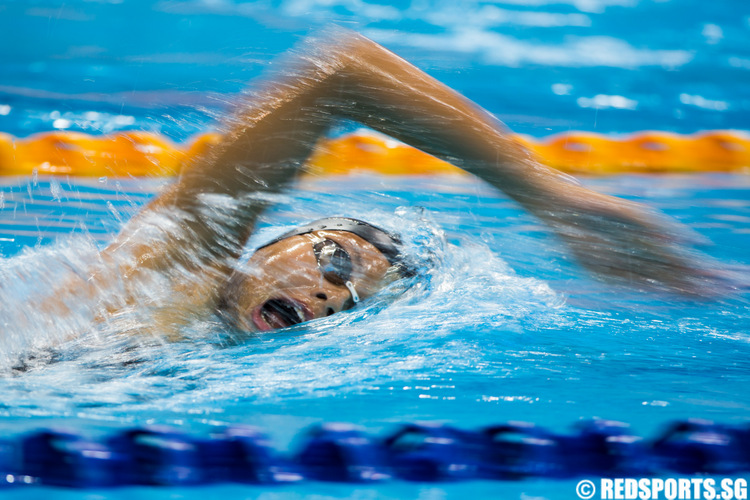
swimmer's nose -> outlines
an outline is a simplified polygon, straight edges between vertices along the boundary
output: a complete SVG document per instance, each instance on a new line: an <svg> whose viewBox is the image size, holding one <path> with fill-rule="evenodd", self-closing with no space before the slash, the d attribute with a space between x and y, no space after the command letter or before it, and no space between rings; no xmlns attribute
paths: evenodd
<svg viewBox="0 0 750 500"><path fill-rule="evenodd" d="M350 292L344 287L335 287L331 286L317 291L314 295L318 308L316 306L317 317L329 316L347 309L351 308L353 304Z"/></svg>

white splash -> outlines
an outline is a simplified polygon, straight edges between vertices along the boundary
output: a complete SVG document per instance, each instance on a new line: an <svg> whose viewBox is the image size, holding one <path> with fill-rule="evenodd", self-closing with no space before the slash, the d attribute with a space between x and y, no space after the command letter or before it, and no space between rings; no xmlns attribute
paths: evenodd
<svg viewBox="0 0 750 500"><path fill-rule="evenodd" d="M694 95L683 93L679 97L681 103L692 106L698 107L704 109L716 111L725 111L729 109L729 103L721 100L711 100L699 95Z"/></svg>
<svg viewBox="0 0 750 500"><path fill-rule="evenodd" d="M600 94L590 98L586 97L581 97L576 100L578 106L584 108L607 109L620 109L635 110L638 105L638 101L619 95L608 95Z"/></svg>

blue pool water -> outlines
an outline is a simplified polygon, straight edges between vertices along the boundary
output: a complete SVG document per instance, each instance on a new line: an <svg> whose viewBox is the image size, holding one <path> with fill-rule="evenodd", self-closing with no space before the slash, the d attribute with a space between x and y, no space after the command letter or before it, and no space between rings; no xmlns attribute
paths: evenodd
<svg viewBox="0 0 750 500"><path fill-rule="evenodd" d="M437 266L415 287L386 309L378 304L236 345L226 345L220 326L209 323L190 327L202 339L181 343L139 342L102 333L39 350L77 323L53 321L41 327L26 327L44 290L83 265L162 185L162 181L122 179L0 178L0 315L2 355L0 426L12 434L40 426L65 426L93 433L132 424L167 423L200 433L212 424L251 423L265 427L279 446L294 448L294 436L311 423L334 420L356 422L377 433L406 420L441 420L468 428L509 420L527 420L561 431L582 418L601 417L629 421L638 434L651 435L672 419L699 417L742 423L750 414L750 311L747 292L708 303L693 303L608 287L586 277L546 229L500 194L474 179L359 176L304 181L264 218L264 231L250 244L258 244L280 227L334 212L399 226L413 239L427 238L435 243ZM365 32L499 115L515 130L538 136L573 129L620 133L653 128L683 132L717 128L746 129L750 95L750 15L745 1L727 2L723 9L695 1L586 0L481 2L439 2L382 3L289 0L248 4L228 1L96 2L6 2L0 5L0 31L17 43L0 46L0 130L20 136L55 128L100 133L132 128L158 131L179 140L210 128L223 103L310 28L334 20ZM750 261L750 176L705 174L694 176L620 176L582 181L597 190L645 202L690 226L714 243L701 251L742 276ZM259 498L574 498L574 482L527 481L518 483L412 484L399 482L377 487L313 484L267 490L255 487L219 486L197 490L144 488L87 492L41 489L1 493L8 498ZM20 351L36 353L24 372L14 371Z"/></svg>

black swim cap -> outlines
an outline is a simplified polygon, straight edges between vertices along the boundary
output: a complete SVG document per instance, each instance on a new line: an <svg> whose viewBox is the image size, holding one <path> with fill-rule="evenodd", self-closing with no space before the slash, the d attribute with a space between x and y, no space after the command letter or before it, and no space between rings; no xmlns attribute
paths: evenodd
<svg viewBox="0 0 750 500"><path fill-rule="evenodd" d="M331 217L317 220L303 226L294 229L263 245L259 249L264 248L287 238L322 230L331 231L344 231L352 233L369 242L385 256L392 266L398 266L403 277L414 274L405 262L404 256L401 252L402 242L398 235L391 233L359 219L344 217Z"/></svg>

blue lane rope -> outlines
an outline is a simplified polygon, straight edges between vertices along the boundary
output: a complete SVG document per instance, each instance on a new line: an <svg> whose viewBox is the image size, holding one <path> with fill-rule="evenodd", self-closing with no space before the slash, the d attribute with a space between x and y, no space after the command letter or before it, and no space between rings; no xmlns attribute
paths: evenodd
<svg viewBox="0 0 750 500"><path fill-rule="evenodd" d="M476 430L463 430L448 425L424 423L407 424L387 436L373 436L350 424L325 423L304 431L298 452L286 455L274 449L266 434L257 428L241 426L223 427L201 437L165 427L127 428L97 441L76 432L46 429L0 440L0 482L3 488L42 485L82 488L98 488L131 485L191 486L227 482L258 484L280 484L306 480L371 483L398 479L412 481L511 480L535 477L566 479L580 476L633 477L674 472L682 474L734 474L750 470L750 425L726 425L696 419L673 423L654 439L648 440L632 434L625 423L603 420L582 421L571 434L556 434L532 424L512 422Z"/></svg>

